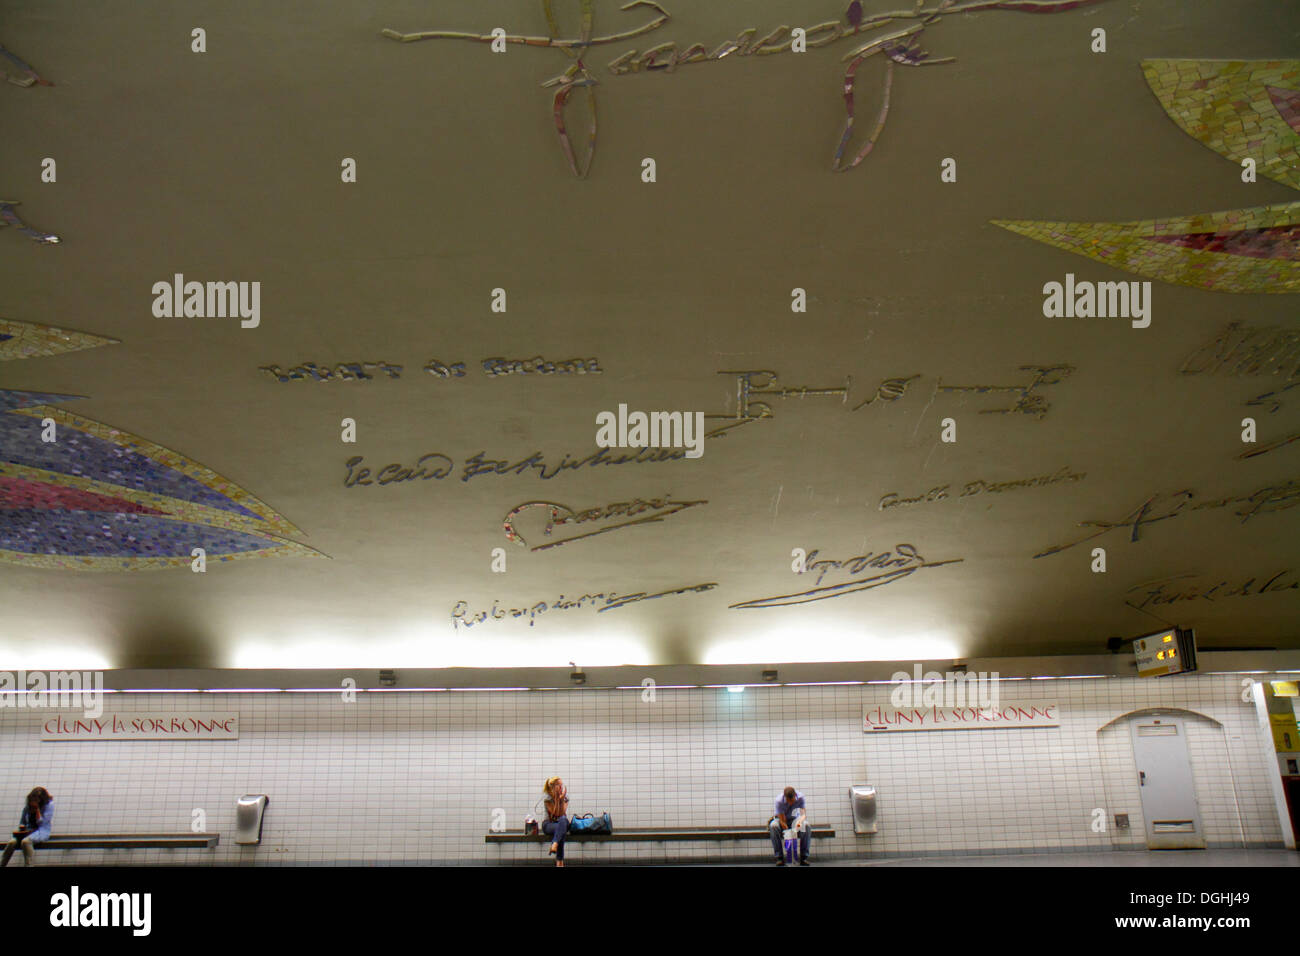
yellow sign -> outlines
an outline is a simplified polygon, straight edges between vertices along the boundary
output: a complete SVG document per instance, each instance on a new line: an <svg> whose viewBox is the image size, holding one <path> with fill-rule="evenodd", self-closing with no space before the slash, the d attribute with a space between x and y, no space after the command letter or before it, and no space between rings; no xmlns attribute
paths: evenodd
<svg viewBox="0 0 1300 956"><path fill-rule="evenodd" d="M1275 746L1275 750L1280 753L1300 752L1300 731L1297 727L1297 720L1295 714L1270 714L1270 718Z"/></svg>

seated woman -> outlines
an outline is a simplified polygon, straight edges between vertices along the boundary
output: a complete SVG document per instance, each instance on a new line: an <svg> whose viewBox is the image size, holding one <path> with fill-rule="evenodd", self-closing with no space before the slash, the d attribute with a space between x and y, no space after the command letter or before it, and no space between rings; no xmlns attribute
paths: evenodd
<svg viewBox="0 0 1300 956"><path fill-rule="evenodd" d="M567 813L568 800L567 791L560 777L556 776L547 779L544 785L546 819L542 825L542 831L554 838L548 853L556 855L556 867L564 867L564 846L569 824Z"/></svg>
<svg viewBox="0 0 1300 956"><path fill-rule="evenodd" d="M49 838L53 815L53 805L52 796L44 787L37 787L29 793L20 818L20 829L14 832L12 840L8 842L0 859L0 867L7 866L15 850L21 845L26 866L34 865L34 844L43 842Z"/></svg>

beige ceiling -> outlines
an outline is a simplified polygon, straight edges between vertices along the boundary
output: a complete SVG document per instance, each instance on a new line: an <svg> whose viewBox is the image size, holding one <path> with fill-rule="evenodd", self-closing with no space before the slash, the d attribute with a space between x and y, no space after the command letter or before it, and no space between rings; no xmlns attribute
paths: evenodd
<svg viewBox="0 0 1300 956"><path fill-rule="evenodd" d="M0 2L0 40L55 82L53 88L0 87L0 192L65 241L52 248L0 229L0 316L111 336L121 345L0 365L0 388L87 395L67 409L171 447L239 484L303 530L299 540L330 558L281 557L125 574L0 566L0 664L229 667L452 666L873 660L1090 652L1171 621L1195 626L1202 645L1300 647L1300 589L1133 610L1134 586L1186 574L1185 587L1300 574L1300 508L1240 520L1229 507L1195 511L1037 559L1032 555L1088 534L1081 521L1120 522L1153 496L1191 489L1200 501L1247 494L1297 477L1300 444L1240 462L1243 402L1277 383L1177 373L1184 359L1230 321L1295 327L1295 296L1222 294L1156 282L1150 329L1113 319L1044 319L1041 286L1068 273L1094 281L1136 278L990 226L994 218L1123 221L1292 201L1295 192L1268 180L1243 185L1235 167L1182 132L1161 110L1137 66L1142 57L1278 58L1300 50L1300 6L1259 0L1119 0L1053 16L992 12L951 17L925 32L924 48L956 63L895 72L890 120L873 155L847 175L828 169L843 117L841 43L802 55L732 58L653 75L609 76L603 65L619 53L668 41L712 47L742 30L835 19L840 0L663 1L673 20L654 34L598 51L599 143L588 180L574 179L557 144L545 81L569 65L558 50L383 40L380 29L547 32L535 0L355 3L92 4ZM775 369L783 386L851 387L847 405L837 397L769 398L774 416L707 442L702 459L458 480L466 457L557 462L594 452L595 413L619 407L735 413L735 369ZM509 509L535 499L581 508L668 494L708 505L539 553L510 544L501 527ZM931 561L962 559L872 589L793 607L738 609L728 605L815 587L791 571L792 548L842 560L905 543ZM153 317L151 286L179 272L191 279L261 281L262 322ZM601 611L585 607L454 630L453 605L523 607L590 592L653 593L709 582L717 587ZM1007 403L998 394L935 394L936 384L1021 384L1025 364L1074 366L1064 382L1044 389L1046 416L979 414ZM430 451L450 455L458 470L442 481L344 488L347 458L409 464ZM259 365L400 363L400 381L275 383ZM602 375L487 377L482 358L598 358ZM963 485L1052 475L1067 467L1085 479L957 499ZM850 411L885 378L917 375L901 399ZM864 65L858 112L870 126L882 62ZM598 34L647 18L596 0ZM948 484L951 498L880 510L882 495L916 496ZM467 363L463 380L438 381L420 370L429 359ZM1260 426L1295 431L1298 401ZM58 184L38 182L43 157L57 158ZM791 314L791 288L807 289L808 313ZM208 53L190 53L191 28L207 30ZM359 423L355 446L339 441L341 418ZM342 158L357 159L358 183L340 183ZM942 158L958 160L958 182L939 182ZM1108 53L1089 52L1094 27L1108 30ZM1107 572L1089 570L1093 545L1107 548ZM943 418L957 421L957 443L939 441ZM508 312L488 308L495 287L507 289ZM643 158L656 160L657 183L640 182ZM495 547L506 548L507 573L490 571Z"/></svg>

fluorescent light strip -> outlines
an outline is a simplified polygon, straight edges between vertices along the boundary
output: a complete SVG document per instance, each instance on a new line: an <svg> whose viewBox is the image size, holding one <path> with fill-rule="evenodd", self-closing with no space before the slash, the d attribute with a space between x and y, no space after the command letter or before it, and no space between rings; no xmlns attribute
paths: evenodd
<svg viewBox="0 0 1300 956"><path fill-rule="evenodd" d="M471 691L526 691L531 689L526 687L487 687L483 688L477 687L465 687L461 688L448 688L452 691L460 691L464 692Z"/></svg>
<svg viewBox="0 0 1300 956"><path fill-rule="evenodd" d="M283 692L283 688L206 688L199 691L203 693L278 693Z"/></svg>
<svg viewBox="0 0 1300 956"><path fill-rule="evenodd" d="M201 692L196 688L186 688L182 689L172 688L156 688L154 689L122 689L121 693L196 693Z"/></svg>

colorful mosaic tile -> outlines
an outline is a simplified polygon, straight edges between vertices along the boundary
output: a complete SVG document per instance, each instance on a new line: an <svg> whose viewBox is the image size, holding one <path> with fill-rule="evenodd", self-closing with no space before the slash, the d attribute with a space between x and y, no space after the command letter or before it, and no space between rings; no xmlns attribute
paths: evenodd
<svg viewBox="0 0 1300 956"><path fill-rule="evenodd" d="M993 220L994 224L1014 232L1132 273L1177 284L1231 293L1300 293L1300 201L1254 208L1173 218L1122 223L1088 223Z"/></svg>
<svg viewBox="0 0 1300 956"><path fill-rule="evenodd" d="M1254 159L1259 173L1293 187L1300 188L1300 60L1252 61L1157 59L1143 61L1142 68L1148 83L1169 116L1192 137L1239 165L1246 158Z"/></svg>
<svg viewBox="0 0 1300 956"><path fill-rule="evenodd" d="M1079 223L1024 220L993 220L1000 227L1132 273L1177 284L1231 293L1300 293L1300 201L1254 208L1165 219L1120 223ZM1236 163L1252 158L1259 173L1300 189L1300 60L1261 61L1177 60L1144 60L1141 69L1164 109L1190 136Z"/></svg>
<svg viewBox="0 0 1300 956"><path fill-rule="evenodd" d="M0 227L13 226L17 228L20 233L41 244L58 244L62 241L58 236L29 226L17 213L14 207L21 204L17 201L0 199Z"/></svg>
<svg viewBox="0 0 1300 956"><path fill-rule="evenodd" d="M53 327L0 318L0 361L25 359L53 355L114 344L119 344L117 340L86 333L64 330Z"/></svg>
<svg viewBox="0 0 1300 956"><path fill-rule="evenodd" d="M39 567L84 570L137 570L190 566L192 548L203 548L211 561L280 555L324 556L282 535L300 533L291 523L235 484L190 459L134 435L72 414L47 404L76 397L0 390L0 437L0 561ZM43 418L53 419L58 441L42 442Z"/></svg>
<svg viewBox="0 0 1300 956"><path fill-rule="evenodd" d="M39 75L37 71L13 52L0 45L0 58L11 64L11 68L16 68L18 73L11 73L0 65L0 78L14 85L22 87L29 87L35 85L50 86L54 85Z"/></svg>

